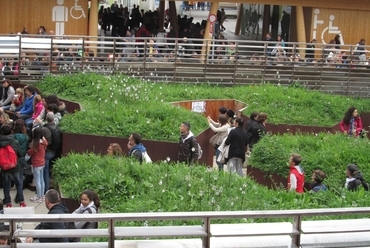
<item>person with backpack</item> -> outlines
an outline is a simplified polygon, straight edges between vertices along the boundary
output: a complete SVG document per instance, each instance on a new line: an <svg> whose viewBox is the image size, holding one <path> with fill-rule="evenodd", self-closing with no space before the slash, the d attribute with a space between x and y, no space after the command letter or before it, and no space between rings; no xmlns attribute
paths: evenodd
<svg viewBox="0 0 370 248"><path fill-rule="evenodd" d="M190 123L188 122L182 122L182 123L179 128L180 129L179 148L178 159L179 163L184 163L190 166L195 164L199 158L200 150L199 145L193 134L190 130Z"/></svg>
<svg viewBox="0 0 370 248"><path fill-rule="evenodd" d="M42 132L43 138L44 136L48 143L45 154L45 161L44 176L43 176L45 184L45 191L49 190L50 184L50 164L51 160L55 157L61 147L61 133L57 125L55 125L55 116L53 112L48 112L46 116L46 120L47 122L42 128Z"/></svg>
<svg viewBox="0 0 370 248"><path fill-rule="evenodd" d="M366 182L365 181L362 174L359 169L357 165L353 164L349 164L346 168L346 176L347 176L345 184L345 188L351 191L355 191L359 189L362 186L366 192L367 191L369 190L369 184Z"/></svg>
<svg viewBox="0 0 370 248"><path fill-rule="evenodd" d="M128 145L127 144L129 151L129 157L133 157L134 158L141 164L144 162L146 163L150 163L151 161L146 149L142 143L141 142L141 137L137 132L136 134L135 132L130 135Z"/></svg>
<svg viewBox="0 0 370 248"><path fill-rule="evenodd" d="M30 145L30 149L27 151L27 155L31 157L32 166L33 172L36 188L36 195L30 199L31 202L40 203L44 201L45 185L44 179L45 157L45 151L48 144L46 139L42 135L42 129L39 127L33 130L32 140Z"/></svg>
<svg viewBox="0 0 370 248"><path fill-rule="evenodd" d="M19 119L14 122L13 132L14 138L18 141L20 145L20 149L21 149L23 154L27 154L26 153L28 149L28 136L27 134L25 125L24 120L20 119ZM20 181L22 185L22 188L24 188L24 182L23 178L27 179L25 175L24 177L24 170L28 167L29 167L26 161L24 155L23 157L19 157L20 164L21 164L19 172Z"/></svg>
<svg viewBox="0 0 370 248"><path fill-rule="evenodd" d="M73 213L74 214L94 214L99 213L100 204L100 200L98 195L97 194L97 193L92 190L86 189L80 195L80 207L76 209ZM77 229L95 229L99 226L97 222L74 222L74 227Z"/></svg>
<svg viewBox="0 0 370 248"><path fill-rule="evenodd" d="M18 158L24 157L25 155L24 151L20 147L19 143L14 137L12 133L13 125L6 124L1 127L2 135L0 135L0 164L3 183L4 200L3 201L6 207L12 207L11 199L10 194L10 190L11 180L13 180L16 187L17 194L17 199L15 199L15 202L19 202L20 207L26 207L26 203L24 202L24 198L22 186L20 182L19 171L21 166L20 162Z"/></svg>

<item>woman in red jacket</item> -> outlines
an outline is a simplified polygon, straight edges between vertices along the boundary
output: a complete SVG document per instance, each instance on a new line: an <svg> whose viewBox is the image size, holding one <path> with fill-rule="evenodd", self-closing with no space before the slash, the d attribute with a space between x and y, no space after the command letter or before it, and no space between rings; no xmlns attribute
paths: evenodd
<svg viewBox="0 0 370 248"><path fill-rule="evenodd" d="M362 121L360 117L358 116L358 112L356 108L354 107L350 107L345 114L345 115L343 119L340 123L340 128L342 132L349 135L350 136L355 136L355 137L359 136L362 130Z"/></svg>

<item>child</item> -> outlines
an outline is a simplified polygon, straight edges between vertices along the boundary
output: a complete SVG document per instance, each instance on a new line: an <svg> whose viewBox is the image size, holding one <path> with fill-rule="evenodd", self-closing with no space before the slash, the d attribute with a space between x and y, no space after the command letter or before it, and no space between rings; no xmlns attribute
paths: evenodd
<svg viewBox="0 0 370 248"><path fill-rule="evenodd" d="M37 196L30 198L31 202L41 203L44 199L45 185L43 174L44 176L45 158L45 151L48 144L46 139L42 135L42 128L38 127L33 130L33 136L30 147L32 147L26 152L31 158L32 166L33 170L33 174L36 186L36 190Z"/></svg>
<svg viewBox="0 0 370 248"><path fill-rule="evenodd" d="M99 212L100 205L100 201L99 197L96 192L88 189L83 191L80 195L80 200L81 204L79 208L74 211L73 214L94 214ZM78 229L92 229L97 228L97 222L75 222L75 228Z"/></svg>
<svg viewBox="0 0 370 248"><path fill-rule="evenodd" d="M31 128L33 126L34 122L34 120L38 118L39 119L42 121L45 114L45 110L44 103L43 103L41 95L36 95L34 98L33 107L34 111L32 117L24 121L27 128Z"/></svg>
<svg viewBox="0 0 370 248"><path fill-rule="evenodd" d="M94 214L99 212L100 204L100 200L96 192L87 189L83 191L80 195L80 200L81 204L79 208L74 211L73 214ZM94 229L98 228L98 223L96 222L71 222L69 226L70 229ZM69 242L80 242L81 238L76 237L78 238L69 238Z"/></svg>
<svg viewBox="0 0 370 248"><path fill-rule="evenodd" d="M12 111L16 111L23 103L24 96L24 92L23 88L17 88L15 92L16 93L12 101L12 105L11 103L10 108Z"/></svg>
<svg viewBox="0 0 370 248"><path fill-rule="evenodd" d="M302 160L302 159L301 155L297 154L292 154L289 160L289 168L290 170L288 180L288 190L297 192L298 193L304 193L304 183L305 177L304 172L300 164Z"/></svg>

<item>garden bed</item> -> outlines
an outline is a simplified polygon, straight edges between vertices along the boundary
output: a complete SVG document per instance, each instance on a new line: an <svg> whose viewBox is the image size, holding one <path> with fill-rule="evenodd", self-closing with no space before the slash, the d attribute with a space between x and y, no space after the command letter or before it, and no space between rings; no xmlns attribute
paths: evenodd
<svg viewBox="0 0 370 248"><path fill-rule="evenodd" d="M63 189L64 196L73 199L77 199L82 190L88 188L96 190L101 198L103 212L159 212L214 211L257 210L316 208L324 208L366 206L370 205L370 195L361 190L357 192L350 192L342 190L300 195L288 192L284 189L271 190L254 182L248 178L243 178L235 174L224 173L198 166L194 167L173 164L169 161L143 166L129 159L117 159L107 156L100 156L93 154L70 154L69 156L59 159L55 165L53 172L56 184ZM161 225L161 222L153 222L149 225ZM323 219L331 218L326 215ZM255 221L263 222L263 219ZM188 224L193 224L190 220Z"/></svg>

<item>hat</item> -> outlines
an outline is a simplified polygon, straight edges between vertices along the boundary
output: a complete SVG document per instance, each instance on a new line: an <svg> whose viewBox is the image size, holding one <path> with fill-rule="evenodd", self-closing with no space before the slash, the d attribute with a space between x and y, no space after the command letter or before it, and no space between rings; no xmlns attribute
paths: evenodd
<svg viewBox="0 0 370 248"><path fill-rule="evenodd" d="M227 110L226 115L230 118L234 118L235 113L233 113L235 112L231 110Z"/></svg>

